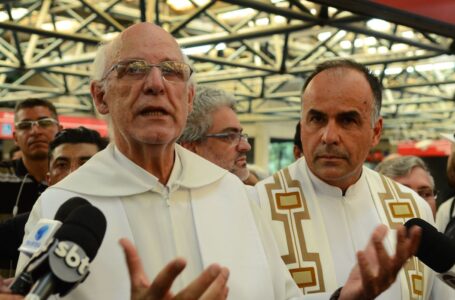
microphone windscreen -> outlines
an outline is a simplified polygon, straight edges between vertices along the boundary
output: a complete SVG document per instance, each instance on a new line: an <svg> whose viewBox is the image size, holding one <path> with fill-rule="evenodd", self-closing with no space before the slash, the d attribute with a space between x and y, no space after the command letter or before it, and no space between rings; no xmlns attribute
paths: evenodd
<svg viewBox="0 0 455 300"><path fill-rule="evenodd" d="M55 215L54 219L60 221L60 222L64 222L67 216L78 207L85 205L91 205L86 199L79 197L73 197L64 202L59 208Z"/></svg>
<svg viewBox="0 0 455 300"><path fill-rule="evenodd" d="M103 213L97 208L91 205L85 205L77 208L69 214L60 228L56 233L54 237L60 241L70 241L75 243L83 249L91 261L95 257L103 239L106 229L106 219Z"/></svg>
<svg viewBox="0 0 455 300"><path fill-rule="evenodd" d="M426 265L438 273L443 273L448 271L455 263L455 245L448 237L441 233L433 226L424 220L418 218L414 218L409 220L404 224L408 230L413 226L419 226L421 229L421 239L416 256Z"/></svg>

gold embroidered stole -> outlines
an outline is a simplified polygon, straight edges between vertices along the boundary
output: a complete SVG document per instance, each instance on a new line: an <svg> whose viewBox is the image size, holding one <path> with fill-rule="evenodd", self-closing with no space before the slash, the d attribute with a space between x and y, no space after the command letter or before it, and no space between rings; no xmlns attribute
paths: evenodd
<svg viewBox="0 0 455 300"><path fill-rule="evenodd" d="M422 213L419 208L417 202L412 193L402 190L403 187L396 182L380 174L376 174L380 179L373 182L372 177L375 175L370 176L366 176L375 205L383 224L387 225L392 230L388 236L388 240L393 250L396 244L395 234L395 230L401 225L411 218L422 218ZM416 257L412 257L405 265L399 274L402 284L402 299L424 299L425 294L429 294L428 269ZM365 172L371 172L369 169Z"/></svg>
<svg viewBox="0 0 455 300"><path fill-rule="evenodd" d="M305 199L317 199L303 158L288 167L276 173L265 181L256 186L259 196L261 207L273 222L273 230L283 259L295 281L304 294L329 292L338 288L332 256L327 238L326 229L319 206L317 201L309 201ZM382 222L392 229L388 239L388 249L395 249L395 228L409 219L422 216L418 206L412 194L405 192L393 181L370 170L364 169L370 191L378 213ZM424 295L429 293L425 289L428 285L424 266L418 259L414 258L409 260L399 275L402 288L402 299L424 299Z"/></svg>
<svg viewBox="0 0 455 300"><path fill-rule="evenodd" d="M257 186L258 193L263 210L273 222L272 226L283 259L295 281L304 294L333 291L339 287L336 279L332 258L323 220L319 211L319 207L314 204L315 201L307 201L305 197L315 197L308 175L301 171L306 168L298 168L294 163L293 165L276 173L262 185Z"/></svg>

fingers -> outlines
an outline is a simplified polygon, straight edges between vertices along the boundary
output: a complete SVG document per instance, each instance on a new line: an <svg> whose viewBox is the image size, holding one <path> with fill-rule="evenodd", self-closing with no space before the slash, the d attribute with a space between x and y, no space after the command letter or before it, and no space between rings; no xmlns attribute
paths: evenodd
<svg viewBox="0 0 455 300"><path fill-rule="evenodd" d="M421 228L417 226L412 227L409 231L409 235L404 225L397 229L397 242L394 260L393 260L395 272L396 274L403 265L410 257L416 253L420 242Z"/></svg>
<svg viewBox="0 0 455 300"><path fill-rule="evenodd" d="M205 293L204 293L200 299L200 300L219 299L226 299L228 294L228 289L227 284L229 276L229 270L226 268L221 268L221 271L214 281L209 287Z"/></svg>
<svg viewBox="0 0 455 300"><path fill-rule="evenodd" d="M125 254L128 269L132 288L139 287L148 287L149 281L145 273L139 256L136 249L132 243L126 238L121 238L119 242L123 249Z"/></svg>
<svg viewBox="0 0 455 300"><path fill-rule="evenodd" d="M147 294L152 299L161 299L165 297L170 291L172 285L177 276L182 272L186 265L186 261L181 258L177 258L172 261L165 266L155 278L149 288Z"/></svg>
<svg viewBox="0 0 455 300"><path fill-rule="evenodd" d="M374 293L374 289L375 283L374 281L375 277L373 272L367 259L365 251L359 251L357 254L357 258L358 266L360 273L362 284L362 288L364 296L365 299L371 298Z"/></svg>
<svg viewBox="0 0 455 300"><path fill-rule="evenodd" d="M212 264L207 268L188 286L177 295L175 299L199 299L204 295L204 299L225 299L221 296L227 292L225 288L229 276L229 272L227 268L223 268L217 264Z"/></svg>
<svg viewBox="0 0 455 300"><path fill-rule="evenodd" d="M392 260L388 254L385 248L383 242L385 235L379 238L377 237L373 237L374 248L375 248L378 265L377 283L381 286L389 285L393 282L395 278L394 272L394 265Z"/></svg>

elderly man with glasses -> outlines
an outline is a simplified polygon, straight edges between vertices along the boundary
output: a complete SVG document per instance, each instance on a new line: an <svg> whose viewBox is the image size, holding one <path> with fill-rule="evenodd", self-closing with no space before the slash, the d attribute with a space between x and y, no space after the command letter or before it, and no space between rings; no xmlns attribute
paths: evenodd
<svg viewBox="0 0 455 300"><path fill-rule="evenodd" d="M64 299L225 299L229 293L229 299L288 299L299 297L300 293L281 260L268 223L261 220L261 214L249 198L245 187L236 176L176 144L177 139L184 129L187 117L192 108L194 92L191 69L174 38L160 27L150 23L140 23L130 27L111 42L100 47L96 58L94 79L91 84L91 93L98 111L110 117L113 134L113 143L59 183L47 189L37 201L26 227L26 235L41 217L52 218L60 205L66 200L75 196L83 197L102 210L107 220L107 230L97 256L90 269L91 275ZM397 245L399 256L389 258L380 242L384 237L384 228L378 228L367 251L359 256L361 262L342 291L349 296L339 299L365 299L380 292L415 249L418 241L418 232L413 230L410 239L402 233ZM127 265L123 264L124 256L118 242L123 237L121 243L127 255ZM27 258L20 256L19 266L24 266ZM151 285L148 279L152 277L156 279ZM366 257L372 255L376 258L370 261ZM389 270L380 270L386 265ZM174 259L177 255L185 259Z"/></svg>
<svg viewBox="0 0 455 300"><path fill-rule="evenodd" d="M246 153L252 148L248 142L248 136L244 133L235 111L235 100L233 96L221 90L202 86L197 87L192 111L188 118L186 127L183 132L178 141L182 146L238 176L243 182L248 178L249 172L247 166L247 162Z"/></svg>
<svg viewBox="0 0 455 300"><path fill-rule="evenodd" d="M48 101L41 99L27 99L18 103L15 109L14 118L15 124L13 134L14 140L16 144L22 152L22 157L16 160L4 161L0 163L0 189L1 193L0 210L0 221L4 221L9 219L19 213L29 212L41 193L47 188L46 177L48 170L48 154L49 144L53 139L55 135L61 128L59 124L56 109L53 104ZM1 274L4 276L11 276L14 272L17 258L13 261L2 257L0 261Z"/></svg>
<svg viewBox="0 0 455 300"><path fill-rule="evenodd" d="M435 190L435 185L433 177L424 161L420 158L415 156L400 156L392 159L385 160L376 166L376 171L412 189L428 203L432 211L434 218L436 214L436 204L437 190Z"/></svg>

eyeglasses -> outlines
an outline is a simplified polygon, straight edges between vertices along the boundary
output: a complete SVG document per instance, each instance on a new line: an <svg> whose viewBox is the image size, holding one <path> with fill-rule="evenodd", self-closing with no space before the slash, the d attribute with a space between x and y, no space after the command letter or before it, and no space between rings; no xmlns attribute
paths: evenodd
<svg viewBox="0 0 455 300"><path fill-rule="evenodd" d="M22 121L15 123L15 128L18 130L29 130L35 125L42 128L48 128L54 125L58 125L58 121L52 118L42 118L44 119L34 120L30 120Z"/></svg>
<svg viewBox="0 0 455 300"><path fill-rule="evenodd" d="M143 60L130 60L115 64L108 70L101 80L101 81L105 80L112 71L115 70L117 71L117 76L119 79L124 77L128 79L141 79L148 75L153 67L157 67L161 72L162 77L167 81L172 82L187 82L192 75L193 71L189 65L185 63L176 61L167 61L161 62L157 64L150 64Z"/></svg>
<svg viewBox="0 0 455 300"><path fill-rule="evenodd" d="M224 133L208 134L204 136L210 138L217 138L223 140L232 144L236 143L237 145L242 140L246 142L248 141L248 135L244 133L236 132L226 132Z"/></svg>
<svg viewBox="0 0 455 300"><path fill-rule="evenodd" d="M418 195L423 198L426 199L433 197L436 199L437 197L438 192L437 190L433 190L430 188L427 188L423 189L417 190Z"/></svg>

